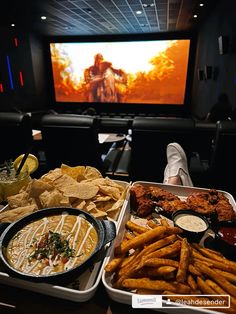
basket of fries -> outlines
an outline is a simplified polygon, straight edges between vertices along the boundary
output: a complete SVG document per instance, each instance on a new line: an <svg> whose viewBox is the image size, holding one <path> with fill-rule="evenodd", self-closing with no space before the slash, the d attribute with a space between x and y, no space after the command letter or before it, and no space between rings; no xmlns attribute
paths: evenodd
<svg viewBox="0 0 236 314"><path fill-rule="evenodd" d="M119 234L114 243L114 248L111 255L107 260L103 273L102 280L110 297L117 302L128 304L133 304L134 297L146 295L160 295L162 299L162 308L152 308L157 310L172 313L173 307L182 306L181 313L193 313L197 312L214 313L236 313L236 262L226 258L219 252L206 247L201 243L189 242L180 228L175 226L172 221L162 215L154 216L149 212L147 217L139 217L136 211L134 215L131 201L128 205L120 227ZM199 192L201 189L177 187L160 185L162 187L181 195L183 199L193 192ZM234 211L236 207L233 199L226 192ZM155 183L144 183L148 185L155 185ZM182 304L178 302L181 298ZM183 304L187 305L187 309Z"/></svg>

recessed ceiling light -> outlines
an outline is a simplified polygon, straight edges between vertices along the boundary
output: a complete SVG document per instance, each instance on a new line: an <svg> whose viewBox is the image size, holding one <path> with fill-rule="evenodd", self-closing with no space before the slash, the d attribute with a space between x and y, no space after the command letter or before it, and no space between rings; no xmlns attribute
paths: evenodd
<svg viewBox="0 0 236 314"><path fill-rule="evenodd" d="M11 27L15 27L15 24L13 23L12 22Z"/></svg>
<svg viewBox="0 0 236 314"><path fill-rule="evenodd" d="M192 16L195 18L199 17L195 14L195 15Z"/></svg>
<svg viewBox="0 0 236 314"><path fill-rule="evenodd" d="M41 20L46 20L48 18L45 16L41 16Z"/></svg>
<svg viewBox="0 0 236 314"><path fill-rule="evenodd" d="M202 7L204 6L204 3L200 3L199 6Z"/></svg>
<svg viewBox="0 0 236 314"><path fill-rule="evenodd" d="M140 11L136 11L137 16L138 15L142 14L142 11L138 10Z"/></svg>
<svg viewBox="0 0 236 314"><path fill-rule="evenodd" d="M152 7L156 4L153 3L151 3L149 4L143 3L143 7L145 8Z"/></svg>

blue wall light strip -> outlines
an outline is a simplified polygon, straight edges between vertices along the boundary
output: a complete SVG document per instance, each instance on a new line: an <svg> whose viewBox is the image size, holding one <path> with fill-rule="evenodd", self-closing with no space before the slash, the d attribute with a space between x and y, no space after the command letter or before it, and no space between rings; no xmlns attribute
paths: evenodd
<svg viewBox="0 0 236 314"><path fill-rule="evenodd" d="M12 73L10 63L9 57L7 54L6 58L7 60L8 74L9 74L10 86L11 89L14 90L14 86L12 77Z"/></svg>

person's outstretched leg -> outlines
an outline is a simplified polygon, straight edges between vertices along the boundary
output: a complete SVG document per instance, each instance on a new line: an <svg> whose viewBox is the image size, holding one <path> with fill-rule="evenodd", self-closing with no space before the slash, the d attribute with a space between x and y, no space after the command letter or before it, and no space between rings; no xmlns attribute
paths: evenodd
<svg viewBox="0 0 236 314"><path fill-rule="evenodd" d="M169 184L178 185L189 186L193 186L193 184L190 175L189 175L187 159L186 155L182 147L177 143L172 143L168 144L166 149L167 159L168 163L165 169L164 176L164 182L162 183Z"/></svg>

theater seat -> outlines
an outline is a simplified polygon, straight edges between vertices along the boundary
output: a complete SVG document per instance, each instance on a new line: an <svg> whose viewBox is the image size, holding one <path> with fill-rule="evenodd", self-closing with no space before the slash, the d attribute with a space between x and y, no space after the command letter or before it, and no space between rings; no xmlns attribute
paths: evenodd
<svg viewBox="0 0 236 314"><path fill-rule="evenodd" d="M166 155L166 146L171 142L177 142L182 145L188 157L192 150L191 141L194 129L194 122L192 119L174 118L146 118L138 117L133 120L131 149L130 168L130 178L134 181L144 181L163 182L163 174L167 162Z"/></svg>
<svg viewBox="0 0 236 314"><path fill-rule="evenodd" d="M192 139L193 145L193 150L190 161L189 167L192 180L195 186L202 187L207 187L208 181L205 176L206 171L209 167L210 159L212 155L213 141L215 137L216 131L216 123L212 123L208 121L195 121L195 126L194 135Z"/></svg>
<svg viewBox="0 0 236 314"><path fill-rule="evenodd" d="M12 159L14 160L16 157L27 152L31 148L33 141L32 135L31 118L29 114L25 113L5 112L0 112L0 125L1 143L0 164L7 160Z"/></svg>
<svg viewBox="0 0 236 314"><path fill-rule="evenodd" d="M41 125L43 145L46 157L47 164L49 169L52 169L59 166L64 163L70 166L84 165L96 167L98 169L103 173L103 168L98 139L97 120L93 117L68 114L47 114L42 117Z"/></svg>
<svg viewBox="0 0 236 314"><path fill-rule="evenodd" d="M209 166L207 177L210 178L210 185L215 188L219 189L224 190L230 193L236 198L236 162L235 164L236 156L235 148L236 138L236 121L218 121L216 124L216 135L214 141L213 151Z"/></svg>
<svg viewBox="0 0 236 314"><path fill-rule="evenodd" d="M104 133L117 133L128 134L128 131L131 127L132 123L132 119L120 118L108 118L103 117L99 118L99 132Z"/></svg>

